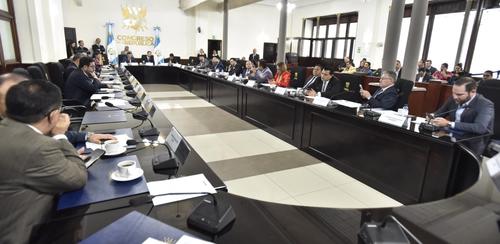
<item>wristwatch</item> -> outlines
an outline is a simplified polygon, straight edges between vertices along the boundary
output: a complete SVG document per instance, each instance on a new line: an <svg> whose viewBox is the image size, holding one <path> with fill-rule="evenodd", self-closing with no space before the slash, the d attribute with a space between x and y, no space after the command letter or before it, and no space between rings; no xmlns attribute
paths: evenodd
<svg viewBox="0 0 500 244"><path fill-rule="evenodd" d="M85 137L85 141L89 141L87 140L95 133L91 132L87 132Z"/></svg>

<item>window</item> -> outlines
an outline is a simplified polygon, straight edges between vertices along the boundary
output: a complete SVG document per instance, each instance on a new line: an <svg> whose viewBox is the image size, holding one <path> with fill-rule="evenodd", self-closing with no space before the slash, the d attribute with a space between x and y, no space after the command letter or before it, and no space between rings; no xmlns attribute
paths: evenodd
<svg viewBox="0 0 500 244"><path fill-rule="evenodd" d="M346 37L346 32L347 24L343 23L345 24L340 24L339 32L339 36L337 37Z"/></svg>
<svg viewBox="0 0 500 244"><path fill-rule="evenodd" d="M326 38L326 27L328 26L324 25L321 25L319 28L319 34L318 38Z"/></svg>
<svg viewBox="0 0 500 244"><path fill-rule="evenodd" d="M324 57L327 58L331 58L332 54L333 40L327 40L326 43Z"/></svg>
<svg viewBox="0 0 500 244"><path fill-rule="evenodd" d="M17 40L17 36L15 28L15 22L13 10L12 5L13 4L12 0L0 0L0 72L5 72L7 65L19 62L19 50Z"/></svg>
<svg viewBox="0 0 500 244"><path fill-rule="evenodd" d="M356 37L357 31L357 23L350 23L349 28L349 37Z"/></svg>
<svg viewBox="0 0 500 244"><path fill-rule="evenodd" d="M397 59L401 61L402 62L404 62L404 58L409 31L410 22L411 18L407 17L408 18L403 18L401 29L399 42L398 47L398 52ZM420 48L418 54L419 52L419 58L424 46L425 37L425 34L427 30L428 16L427 16L425 20L423 34Z"/></svg>
<svg viewBox="0 0 500 244"><path fill-rule="evenodd" d="M344 58L344 50L346 43L346 41L344 40L336 40L335 51L334 58L340 59Z"/></svg>
<svg viewBox="0 0 500 244"><path fill-rule="evenodd" d="M477 37L474 54L471 65L470 73L476 74L477 73L481 73L486 70L490 70L495 71L500 70L500 63L498 60L500 51L500 47L498 43L498 37L496 33L498 30L498 23L500 23L500 8L496 8L494 9L484 10L479 31ZM467 46L464 47L467 49Z"/></svg>
<svg viewBox="0 0 500 244"><path fill-rule="evenodd" d="M329 25L328 34L328 38L335 38L336 36L336 30L337 32L336 28L337 30L336 24L331 24L333 25Z"/></svg>
<svg viewBox="0 0 500 244"><path fill-rule="evenodd" d="M464 12L459 13L440 14L435 16L432 34L430 42L429 51L427 57L433 61L433 66L439 68L442 63L448 63L449 67L449 71L453 69L457 51L462 25L463 20L464 16Z"/></svg>

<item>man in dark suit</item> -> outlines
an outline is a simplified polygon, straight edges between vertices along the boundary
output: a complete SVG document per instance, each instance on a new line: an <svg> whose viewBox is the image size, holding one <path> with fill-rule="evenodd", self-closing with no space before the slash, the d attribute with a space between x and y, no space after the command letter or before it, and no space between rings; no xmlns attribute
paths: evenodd
<svg viewBox="0 0 500 244"><path fill-rule="evenodd" d="M438 72L437 68L433 67L432 64L432 60L427 60L426 59L425 64L426 73L430 74L432 77L432 73L433 75L437 70Z"/></svg>
<svg viewBox="0 0 500 244"><path fill-rule="evenodd" d="M397 102L398 96L398 91L394 86L396 79L396 73L393 71L384 71L381 76L379 86L380 84L380 88L372 95L369 91L365 90L360 90L360 94L363 98L367 100L367 104L372 108L381 108L387 110L393 109Z"/></svg>
<svg viewBox="0 0 500 244"><path fill-rule="evenodd" d="M440 108L433 114L440 116L432 120L433 124L439 127L448 128L454 131L462 132L481 135L482 134L493 133L494 111L494 104L489 100L480 94L477 93L477 83L473 78L465 77L456 81L452 89L452 97ZM484 138L477 144L472 146L474 151L479 155L483 152L487 144L489 138Z"/></svg>
<svg viewBox="0 0 500 244"><path fill-rule="evenodd" d="M315 65L312 72L312 76L308 78L304 84L303 89L306 90L312 88L312 85L317 81L315 80L321 79L321 76L322 66L318 64L316 65Z"/></svg>
<svg viewBox="0 0 500 244"><path fill-rule="evenodd" d="M249 59L248 60L252 62L253 63L255 64L253 65L257 65L257 64L260 59L259 54L257 54L257 52L256 48L253 48L252 54L249 55Z"/></svg>
<svg viewBox="0 0 500 244"><path fill-rule="evenodd" d="M75 50L75 54L78 53L84 53L88 55L90 55L90 53L89 49L84 46L84 42L83 40L79 40L78 42L78 46Z"/></svg>
<svg viewBox="0 0 500 244"><path fill-rule="evenodd" d="M101 88L107 87L107 85L101 83L96 76L94 72L95 66L94 60L88 57L81 57L79 64L79 69L72 72L67 81L65 85L64 92L64 97L68 99L72 99L77 101L86 106L90 106L90 97L95 93Z"/></svg>
<svg viewBox="0 0 500 244"><path fill-rule="evenodd" d="M14 86L6 93L7 119L0 121L0 133L2 137L0 145L0 200L0 243L30 243L30 236L34 236L38 226L46 222L55 206L54 202L57 195L63 192L77 190L85 185L87 178L87 173L84 163L74 148L67 140L64 134L70 123L69 116L60 112L61 102L61 93L58 87L48 81L34 80L26 80Z"/></svg>
<svg viewBox="0 0 500 244"><path fill-rule="evenodd" d="M147 54L142 56L142 62L147 63L155 63L154 60L154 56L153 56L151 51L147 51Z"/></svg>
<svg viewBox="0 0 500 244"><path fill-rule="evenodd" d="M224 70L224 66L220 60L220 58L216 56L215 56L213 57L212 58L212 63L211 70L215 72L223 72Z"/></svg>
<svg viewBox="0 0 500 244"><path fill-rule="evenodd" d="M63 75L64 82L66 82L71 73L75 70L78 69L79 62L82 57L87 56L86 54L82 53L77 53L72 56L71 61L65 69Z"/></svg>
<svg viewBox="0 0 500 244"><path fill-rule="evenodd" d="M198 59L199 57L199 62L197 66L196 67L200 69L203 69L210 68L210 63L206 58L205 56L199 56Z"/></svg>
<svg viewBox="0 0 500 244"><path fill-rule="evenodd" d="M333 76L333 68L326 66L321 72L321 79L317 79L311 87L306 93L309 96L316 96L320 94L323 97L331 99L334 99L334 97L341 94L343 90L343 85L340 80Z"/></svg>
<svg viewBox="0 0 500 244"><path fill-rule="evenodd" d="M94 57L97 53L99 53L104 54L106 50L105 49L103 45L101 45L101 40L100 38L96 38L95 42L96 43L92 45L92 49Z"/></svg>
<svg viewBox="0 0 500 244"><path fill-rule="evenodd" d="M238 64L234 58L231 58L229 61L230 64L227 69L228 74L231 75L240 76L241 72L242 74L242 69L240 65Z"/></svg>

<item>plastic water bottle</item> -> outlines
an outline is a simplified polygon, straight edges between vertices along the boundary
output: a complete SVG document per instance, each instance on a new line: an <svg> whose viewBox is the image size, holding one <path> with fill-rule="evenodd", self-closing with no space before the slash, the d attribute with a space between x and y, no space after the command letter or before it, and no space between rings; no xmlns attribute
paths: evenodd
<svg viewBox="0 0 500 244"><path fill-rule="evenodd" d="M402 109L401 113L402 115L406 116L410 113L409 112L408 104L405 104Z"/></svg>

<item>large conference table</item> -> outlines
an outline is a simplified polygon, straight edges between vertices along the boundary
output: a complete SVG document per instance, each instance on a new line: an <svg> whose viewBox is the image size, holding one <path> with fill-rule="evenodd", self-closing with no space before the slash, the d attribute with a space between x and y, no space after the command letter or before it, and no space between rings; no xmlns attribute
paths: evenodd
<svg viewBox="0 0 500 244"><path fill-rule="evenodd" d="M487 174L482 173L479 160L463 144L467 139L436 138L431 135L418 133L409 128L401 128L361 118L342 109L317 106L303 100L271 93L267 90L250 87L177 67L128 66L127 70L143 84L153 83L178 84L202 98L239 117L254 124L276 136L317 157L357 179L407 205L402 207L370 209L341 209L286 205L255 200L227 193L224 184L193 150L177 174L184 175L204 173L212 184L219 188L218 199L230 203L237 214L235 223L223 233L217 236L211 236L189 228L186 223L187 216L203 198L197 198L154 207L149 204L137 206L128 206L130 197L94 204L57 213L50 224L45 227L46 239L63 243L61 236L73 236L75 241L88 236L130 212L135 210L206 240L214 240L218 243L355 243L359 241L357 235L362 224L367 221L380 221L388 215L393 215L424 243L498 243L500 239L496 212L500 211L500 204ZM136 153L143 168L147 181L165 179L164 175L153 173L150 163L152 151L144 150ZM153 116L153 122L165 136L172 126L168 119L158 110ZM126 123L88 126L87 130L130 128L137 122L132 119Z"/></svg>

